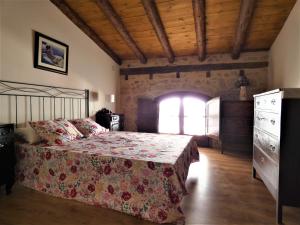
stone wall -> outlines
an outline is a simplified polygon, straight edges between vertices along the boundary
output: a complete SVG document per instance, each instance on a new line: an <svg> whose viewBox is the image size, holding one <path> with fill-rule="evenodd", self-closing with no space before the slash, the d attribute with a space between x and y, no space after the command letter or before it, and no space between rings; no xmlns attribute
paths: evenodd
<svg viewBox="0 0 300 225"><path fill-rule="evenodd" d="M239 75L239 70L220 70L216 71L211 71L208 77L206 72L188 72L180 73L180 78L176 78L176 73L160 74L154 74L153 79L149 80L149 74L139 75L132 75L128 76L128 80L125 80L125 76L121 76L120 81L120 112L125 114L125 130L136 131L137 107L137 99L140 97L145 97L154 98L164 94L179 91L191 91L200 93L211 97L220 96L226 100L231 100L238 99L239 95L239 89L235 88L234 84ZM127 68L157 66L190 65L198 64L227 63L256 62L264 62L268 61L268 52L251 52L247 53L243 53L239 60L232 60L230 54L221 54L211 55L203 62L199 62L197 57L177 57L175 63L171 64L168 63L167 59L155 59L151 60L146 64L141 64L136 60L132 60L124 61L121 68ZM245 69L245 73L250 81L250 85L248 89L249 96L266 90L267 86L267 80L268 68Z"/></svg>

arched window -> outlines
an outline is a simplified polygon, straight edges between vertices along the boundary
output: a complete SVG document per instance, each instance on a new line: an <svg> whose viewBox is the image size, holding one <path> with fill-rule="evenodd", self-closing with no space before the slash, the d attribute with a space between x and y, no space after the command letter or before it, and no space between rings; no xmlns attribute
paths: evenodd
<svg viewBox="0 0 300 225"><path fill-rule="evenodd" d="M180 132L180 111L181 99L178 97L170 97L159 102L159 124L158 129L159 133L168 133L179 134Z"/></svg>
<svg viewBox="0 0 300 225"><path fill-rule="evenodd" d="M205 135L205 102L201 98L193 96L186 95L184 96L176 96L165 98L159 102L159 118L158 129L159 133L183 134L196 135Z"/></svg>

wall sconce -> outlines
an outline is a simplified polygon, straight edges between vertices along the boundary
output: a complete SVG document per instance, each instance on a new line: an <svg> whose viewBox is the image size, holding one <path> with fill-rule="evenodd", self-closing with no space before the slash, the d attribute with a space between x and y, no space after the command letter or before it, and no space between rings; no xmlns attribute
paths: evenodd
<svg viewBox="0 0 300 225"><path fill-rule="evenodd" d="M99 92L91 91L90 94L91 100L94 101L98 101L99 98L98 93Z"/></svg>
<svg viewBox="0 0 300 225"><path fill-rule="evenodd" d="M110 96L110 102L113 103L115 102L115 96L116 95L112 94Z"/></svg>
<svg viewBox="0 0 300 225"><path fill-rule="evenodd" d="M112 103L115 103L115 95L113 94L108 94L108 96L107 94L105 98L106 102Z"/></svg>

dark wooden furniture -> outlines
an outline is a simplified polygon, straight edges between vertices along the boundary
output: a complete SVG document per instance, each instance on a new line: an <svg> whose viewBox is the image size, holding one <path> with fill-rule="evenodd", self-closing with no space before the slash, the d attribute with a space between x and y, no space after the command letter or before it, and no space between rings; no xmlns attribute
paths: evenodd
<svg viewBox="0 0 300 225"><path fill-rule="evenodd" d="M260 94L255 96L254 140L253 149L253 176L255 179L257 173L263 181L270 192L275 199L277 204L277 223L282 225L282 208L284 205L296 207L300 207L300 153L299 146L300 134L299 130L300 126L300 89L279 89Z"/></svg>
<svg viewBox="0 0 300 225"><path fill-rule="evenodd" d="M15 174L14 169L16 161L15 155L14 142L14 125L12 124L0 124L0 185L6 185L6 194L10 194L11 193L11 189L15 181Z"/></svg>
<svg viewBox="0 0 300 225"><path fill-rule="evenodd" d="M102 126L112 131L123 131L124 129L124 116L123 114L119 114L105 113L106 114L101 113L97 113L96 116L96 122Z"/></svg>
<svg viewBox="0 0 300 225"><path fill-rule="evenodd" d="M157 133L158 131L158 102L152 99L144 98L140 98L138 99L137 118L137 130L138 132Z"/></svg>
<svg viewBox="0 0 300 225"><path fill-rule="evenodd" d="M249 154L252 154L253 138L253 112L254 110L253 101L221 101L221 143L222 151L230 151L241 152Z"/></svg>
<svg viewBox="0 0 300 225"><path fill-rule="evenodd" d="M216 97L207 102L206 109L206 132L207 136L217 142L222 153L225 151L236 152L241 152L249 154L253 153L252 152L253 134L253 101L222 101L220 97Z"/></svg>
<svg viewBox="0 0 300 225"><path fill-rule="evenodd" d="M120 121L120 116L116 114L110 114L110 125L109 129L112 131L119 131L121 130Z"/></svg>
<svg viewBox="0 0 300 225"><path fill-rule="evenodd" d="M124 114L117 114L119 117L119 131L124 131L125 127L125 119Z"/></svg>

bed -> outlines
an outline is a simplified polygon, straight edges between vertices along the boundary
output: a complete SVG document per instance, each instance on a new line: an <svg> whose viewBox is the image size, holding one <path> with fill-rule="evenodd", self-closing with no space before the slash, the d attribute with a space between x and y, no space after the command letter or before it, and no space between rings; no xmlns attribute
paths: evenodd
<svg viewBox="0 0 300 225"><path fill-rule="evenodd" d="M89 204L112 209L158 223L168 223L175 222L184 218L180 205L182 199L187 194L185 183L188 173L189 165L199 157L196 144L192 136L125 132L107 132L57 145L20 143L16 145L17 164L16 169L16 178L21 185L58 197L80 201ZM9 91L3 91L1 95L7 95L10 102L14 99L16 104L15 125L19 125L20 119L18 107L20 99L24 98L27 111L25 120L54 119L59 116L70 120L79 117L88 117L88 111L89 95L87 90L68 89L37 85L5 82L5 87L8 87ZM49 118L45 118L46 98L49 98L49 106L52 111ZM38 112L34 114L34 100L38 106ZM40 87L43 95L37 94ZM56 90L60 96L53 94ZM38 115L37 119L33 115Z"/></svg>
<svg viewBox="0 0 300 225"><path fill-rule="evenodd" d="M188 169L191 162L198 159L197 147L191 136L186 136L125 132L111 132L72 142L66 145L48 146L24 144L19 144L17 148L17 156L18 160L17 173L18 180L22 185L59 197L76 200L90 204L113 209L148 220L159 223L173 222L182 219L183 215L180 205L181 200L187 193L185 187L185 181L188 173Z"/></svg>

